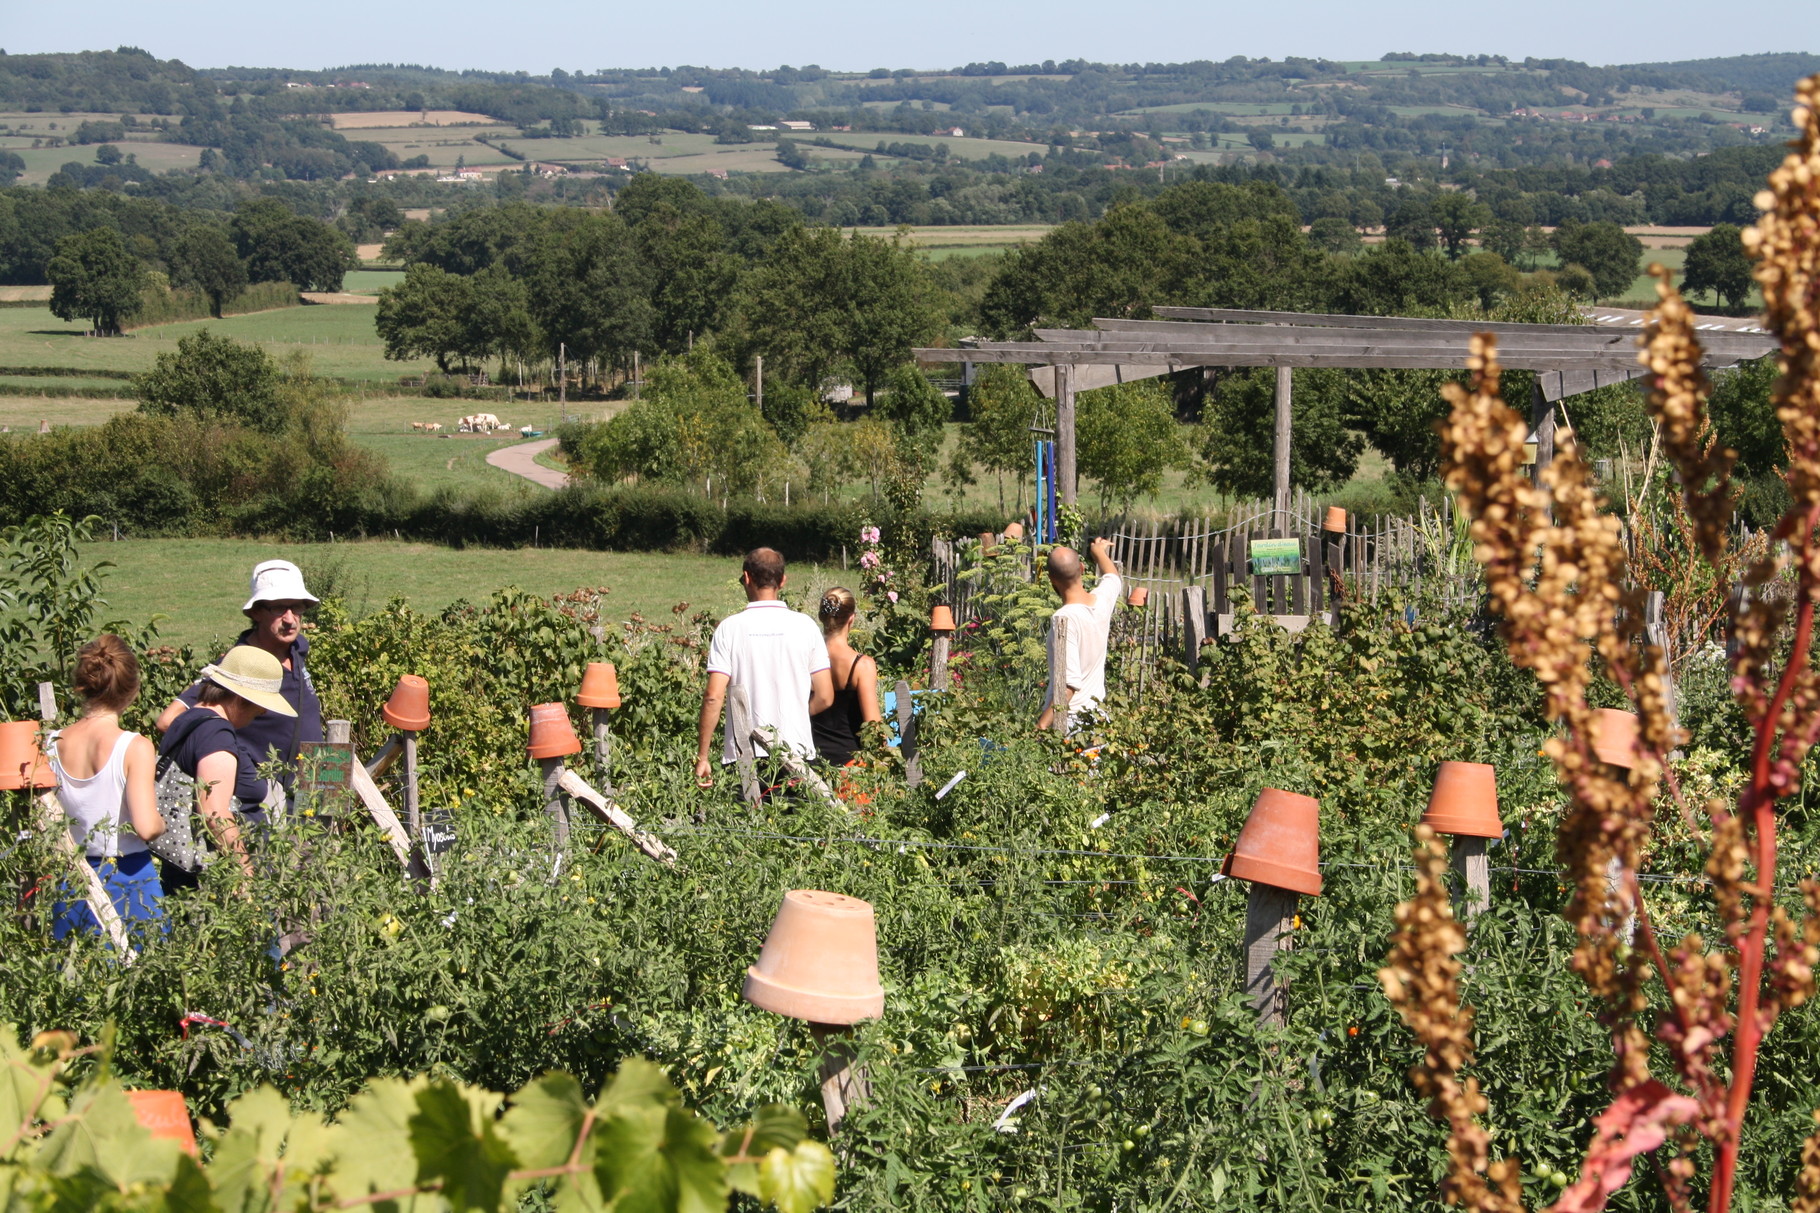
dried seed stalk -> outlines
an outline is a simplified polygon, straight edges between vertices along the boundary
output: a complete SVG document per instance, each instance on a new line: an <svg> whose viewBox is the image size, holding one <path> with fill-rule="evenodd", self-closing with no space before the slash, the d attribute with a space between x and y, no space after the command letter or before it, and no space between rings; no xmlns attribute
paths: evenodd
<svg viewBox="0 0 1820 1213"><path fill-rule="evenodd" d="M1444 882L1448 853L1429 826L1417 825L1416 896L1398 906L1389 963L1378 974L1388 996L1425 1048L1424 1059L1409 1071L1416 1090L1429 1098L1431 1114L1450 1125L1447 1143L1452 1165L1443 1189L1446 1202L1483 1213L1521 1213L1518 1166L1512 1159L1489 1163L1489 1134L1475 1119L1489 1109L1475 1078L1458 1079L1459 1071L1473 1059L1472 1010L1460 1004L1458 978L1462 966L1455 956L1466 947L1466 935L1454 917Z"/></svg>

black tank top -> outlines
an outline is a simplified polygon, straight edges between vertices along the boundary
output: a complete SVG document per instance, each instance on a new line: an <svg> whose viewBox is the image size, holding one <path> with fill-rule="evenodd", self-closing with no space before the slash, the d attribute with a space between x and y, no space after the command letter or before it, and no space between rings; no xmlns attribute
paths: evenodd
<svg viewBox="0 0 1820 1213"><path fill-rule="evenodd" d="M864 719L861 707L859 690L853 681L853 674L864 655L857 655L849 668L843 685L836 688L833 702L829 708L811 716L812 736L818 757L833 766L844 766L860 746L859 732Z"/></svg>

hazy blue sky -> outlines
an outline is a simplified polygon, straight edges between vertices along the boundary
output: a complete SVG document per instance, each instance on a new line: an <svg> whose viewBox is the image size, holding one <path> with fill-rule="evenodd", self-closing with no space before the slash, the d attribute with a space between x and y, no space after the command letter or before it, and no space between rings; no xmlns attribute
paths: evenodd
<svg viewBox="0 0 1820 1213"><path fill-rule="evenodd" d="M1268 4L1208 3L1204 0L1050 0L1044 4L1003 0L915 0L897 5L801 0L756 4L725 0L635 4L574 0L535 0L518 4L476 0L322 0L299 6L243 0L187 0L165 5L123 0L57 4L4 0L0 10L0 47L12 53L107 48L126 43L197 66L283 66L312 69L364 62L409 62L454 69L469 67L527 71L680 64L758 68L815 63L834 69L935 68L996 59L1014 63L1078 57L1109 62L1272 57L1375 58L1386 51L1440 51L1571 58L1597 64L1669 60L1772 51L1820 51L1820 0L1759 0L1749 5L1688 0L1530 0L1526 3L1446 0L1313 0Z"/></svg>

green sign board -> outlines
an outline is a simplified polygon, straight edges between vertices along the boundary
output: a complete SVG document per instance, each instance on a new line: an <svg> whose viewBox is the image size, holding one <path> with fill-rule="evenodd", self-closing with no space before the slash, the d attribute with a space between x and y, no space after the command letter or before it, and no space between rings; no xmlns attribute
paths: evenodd
<svg viewBox="0 0 1820 1213"><path fill-rule="evenodd" d="M352 766L355 759L351 746L325 743L306 743L301 748L297 786L298 809L305 815L336 816L345 810L352 797Z"/></svg>
<svg viewBox="0 0 1820 1213"><path fill-rule="evenodd" d="M1251 575L1299 575L1302 571L1302 560L1300 540L1293 538L1256 539L1249 542Z"/></svg>

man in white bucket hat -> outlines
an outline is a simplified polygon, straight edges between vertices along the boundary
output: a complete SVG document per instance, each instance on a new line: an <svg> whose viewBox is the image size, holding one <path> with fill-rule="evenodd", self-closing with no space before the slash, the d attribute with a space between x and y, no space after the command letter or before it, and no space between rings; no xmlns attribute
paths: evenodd
<svg viewBox="0 0 1820 1213"><path fill-rule="evenodd" d="M248 598L242 609L252 625L237 638L236 645L252 645L272 655L283 668L281 694L295 714L264 713L239 730L240 741L263 759L273 752L292 770L303 745L324 741L320 703L306 668L309 641L302 631L302 616L320 601L307 590L301 571L290 561L276 559L260 562L252 571ZM161 732L199 701L202 685L200 679L180 695L160 716L156 724ZM289 776L283 780L288 790L293 781Z"/></svg>

